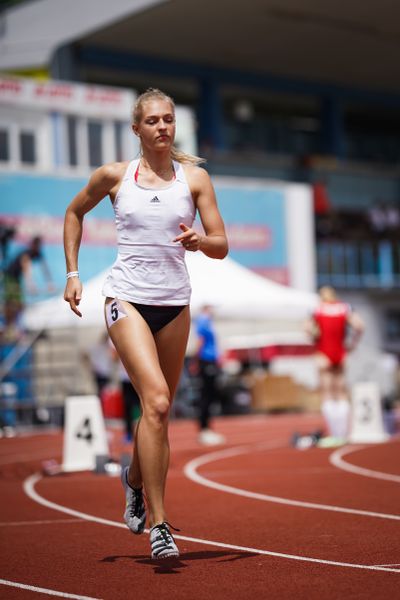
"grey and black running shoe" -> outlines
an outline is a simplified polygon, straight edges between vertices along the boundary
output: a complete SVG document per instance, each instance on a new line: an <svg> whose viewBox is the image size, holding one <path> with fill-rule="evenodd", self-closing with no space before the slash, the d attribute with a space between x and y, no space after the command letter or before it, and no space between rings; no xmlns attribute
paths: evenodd
<svg viewBox="0 0 400 600"><path fill-rule="evenodd" d="M170 525L166 522L154 526L150 529L151 557L153 559L158 559L172 557L179 557L179 551L176 545L173 537L170 531Z"/></svg>
<svg viewBox="0 0 400 600"><path fill-rule="evenodd" d="M138 489L135 489L130 486L128 482L128 473L129 467L125 467L121 473L121 479L126 495L126 507L124 515L124 519L129 529L135 534L142 534L145 528L146 518L146 512L142 488Z"/></svg>

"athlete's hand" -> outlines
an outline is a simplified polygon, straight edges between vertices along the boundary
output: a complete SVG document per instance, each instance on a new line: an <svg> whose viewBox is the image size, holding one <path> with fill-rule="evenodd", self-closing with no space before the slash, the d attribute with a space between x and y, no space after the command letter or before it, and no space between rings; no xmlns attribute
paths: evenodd
<svg viewBox="0 0 400 600"><path fill-rule="evenodd" d="M77 307L80 303L82 295L82 285L78 277L72 277L67 280L67 282L64 294L64 300L69 303L72 311L80 317L82 317L82 314Z"/></svg>
<svg viewBox="0 0 400 600"><path fill-rule="evenodd" d="M197 233L194 229L190 228L183 223L180 223L179 226L183 233L177 236L173 241L176 242L180 242L185 249L189 251L193 251L194 252L200 249L202 238L202 236Z"/></svg>

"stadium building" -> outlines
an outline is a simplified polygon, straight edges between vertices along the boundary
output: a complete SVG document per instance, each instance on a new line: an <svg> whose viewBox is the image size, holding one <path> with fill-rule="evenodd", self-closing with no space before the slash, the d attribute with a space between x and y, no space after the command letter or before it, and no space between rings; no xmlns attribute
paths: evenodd
<svg viewBox="0 0 400 600"><path fill-rule="evenodd" d="M397 75L400 53L397 27L400 6L385 10L385 2L361 5L354 0L324 5L293 0L250 0L244 8L242 3L181 0L78 0L34 0L6 5L0 16L0 147L1 218L4 233L14 226L18 234L10 244L24 244L32 233L44 234L46 243L55 245L52 259L62 262L62 249L56 244L66 203L81 186L92 169L105 162L128 158L138 151L130 131L129 115L134 98L148 87L159 87L174 97L178 108L178 146L207 158L207 169L220 185L221 205L228 227L233 255L239 262L265 276L298 289L311 290L322 284L331 284L364 315L368 324L367 340L379 350L400 354L400 84ZM313 234L301 243L301 234L287 215L290 207L282 190L285 183L296 183L309 190L313 213L305 218L304 227L312 218ZM108 227L91 227L87 242L98 246L97 256L106 267L113 239L107 224L112 217L110 208L101 208L93 217ZM255 186L275 199L276 207L259 215L256 194L249 204L251 216L245 221L247 194ZM96 274L83 252L82 271L88 278ZM290 243L297 235L302 252L290 251Z"/></svg>

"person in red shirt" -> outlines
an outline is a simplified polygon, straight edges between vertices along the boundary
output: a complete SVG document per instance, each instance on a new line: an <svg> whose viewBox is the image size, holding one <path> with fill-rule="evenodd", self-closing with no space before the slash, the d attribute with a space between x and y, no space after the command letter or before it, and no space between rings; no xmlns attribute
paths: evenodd
<svg viewBox="0 0 400 600"><path fill-rule="evenodd" d="M321 302L312 317L306 324L306 330L313 338L316 351L316 359L319 372L322 402L321 409L330 435L336 438L346 439L348 433L349 409L345 379L345 371L346 355L356 347L365 327L359 315L351 309L349 305L339 300L334 289L328 286L323 286L319 291Z"/></svg>

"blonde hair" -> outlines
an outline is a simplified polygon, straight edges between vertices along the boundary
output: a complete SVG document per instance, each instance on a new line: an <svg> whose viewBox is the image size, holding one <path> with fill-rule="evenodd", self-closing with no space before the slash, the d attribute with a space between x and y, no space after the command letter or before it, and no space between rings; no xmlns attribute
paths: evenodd
<svg viewBox="0 0 400 600"><path fill-rule="evenodd" d="M334 302L337 300L337 296L335 290L330 286L324 286L320 288L319 293L321 299L325 302Z"/></svg>
<svg viewBox="0 0 400 600"><path fill-rule="evenodd" d="M132 113L132 122L137 125L140 123L143 115L143 108L145 103L152 100L160 100L169 102L175 116L175 104L172 98L157 88L148 88L145 92L138 96L134 105ZM187 164L198 165L205 162L203 158L181 151L174 146L171 147L171 157L178 162Z"/></svg>

